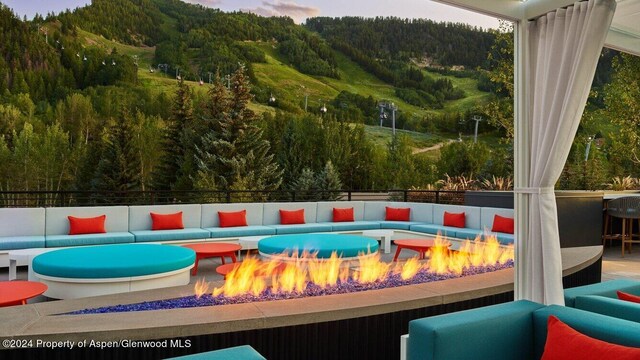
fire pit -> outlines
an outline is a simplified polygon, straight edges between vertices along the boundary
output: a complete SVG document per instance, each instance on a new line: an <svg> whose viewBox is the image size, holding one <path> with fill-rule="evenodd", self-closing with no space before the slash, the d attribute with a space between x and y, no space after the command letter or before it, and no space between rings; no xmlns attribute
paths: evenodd
<svg viewBox="0 0 640 360"><path fill-rule="evenodd" d="M208 283L200 280L195 287L195 295L165 300L80 310L70 314L80 314L137 311L234 304L319 296L357 292L430 282L489 272L513 267L513 247L502 247L496 239L490 239L485 242L467 242L457 251L451 251L449 242L437 236L428 254L430 260L421 262L416 258L412 258L402 263L391 264L380 261L379 254L363 254L359 256L355 267L349 265L350 262L338 257L334 251L328 259L318 258L316 254L305 253L296 261L281 263L276 260L265 262L250 256L227 274L223 286L216 288L210 293Z"/></svg>
<svg viewBox="0 0 640 360"><path fill-rule="evenodd" d="M81 299L44 302L1 309L0 320L6 325L0 328L0 339L46 340L80 342L89 341L123 341L166 340L171 343L191 342L191 347L182 349L121 347L109 349L109 356L115 358L160 358L202 352L244 344L249 344L269 359L328 359L345 360L362 358L378 360L398 358L400 351L400 336L407 333L408 322L413 319L494 304L513 300L514 274L513 267L502 270L426 283L344 294L215 306L203 306L179 309L79 315L60 315L81 309L140 303L151 300L184 298L194 299L192 285ZM582 285L600 279L602 246L562 249L564 280L571 286ZM104 348L74 348L68 351L52 350L48 348L20 350L17 354L7 353L9 357L25 358L67 359L81 357L106 357ZM222 279L211 282L211 287L222 287Z"/></svg>

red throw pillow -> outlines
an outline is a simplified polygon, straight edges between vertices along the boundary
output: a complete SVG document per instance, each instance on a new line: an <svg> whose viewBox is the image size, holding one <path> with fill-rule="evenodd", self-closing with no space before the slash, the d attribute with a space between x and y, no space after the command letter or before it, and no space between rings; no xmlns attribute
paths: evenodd
<svg viewBox="0 0 640 360"><path fill-rule="evenodd" d="M410 208L399 208L385 207L386 211L385 221L409 221L410 219Z"/></svg>
<svg viewBox="0 0 640 360"><path fill-rule="evenodd" d="M282 225L301 224L305 224L304 208L297 210L290 211L286 210L279 210L280 214L280 222Z"/></svg>
<svg viewBox="0 0 640 360"><path fill-rule="evenodd" d="M96 216L98 217L85 218L81 218L72 216L68 216L69 224L69 235L89 234L100 233L106 233L105 227L106 215Z"/></svg>
<svg viewBox="0 0 640 360"><path fill-rule="evenodd" d="M618 299L626 301L628 301L636 303L640 303L640 296L638 296L631 294L619 291L617 291L617 293Z"/></svg>
<svg viewBox="0 0 640 360"><path fill-rule="evenodd" d="M152 212L150 213L152 220L152 230L163 230L184 229L183 221L182 217L183 213L181 210L180 212L169 214L160 214Z"/></svg>
<svg viewBox="0 0 640 360"><path fill-rule="evenodd" d="M353 207L351 208L333 208L333 222L353 222L354 220L354 209Z"/></svg>
<svg viewBox="0 0 640 360"><path fill-rule="evenodd" d="M514 234L514 218L503 217L496 214L494 217L493 223L491 231L495 232Z"/></svg>
<svg viewBox="0 0 640 360"><path fill-rule="evenodd" d="M640 348L628 347L610 343L584 335L564 323L556 317L552 315L548 319L547 338L543 354L541 360L606 359L625 360L640 359Z"/></svg>
<svg viewBox="0 0 640 360"><path fill-rule="evenodd" d="M459 213L450 213L445 211L444 213L443 224L445 226L455 227L460 228L465 228L466 218L465 212Z"/></svg>
<svg viewBox="0 0 640 360"><path fill-rule="evenodd" d="M240 210L242 211L230 212L224 212L218 211L219 220L220 224L220 227L234 227L247 226L246 214L246 210Z"/></svg>

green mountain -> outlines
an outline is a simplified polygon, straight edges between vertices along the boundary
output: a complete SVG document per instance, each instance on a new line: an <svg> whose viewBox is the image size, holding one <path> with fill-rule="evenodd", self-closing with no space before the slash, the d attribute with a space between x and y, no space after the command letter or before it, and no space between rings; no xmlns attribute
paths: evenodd
<svg viewBox="0 0 640 360"><path fill-rule="evenodd" d="M159 68L166 74L179 75L188 80L206 82L217 73L223 76L234 71L240 62L248 66L257 102L287 111L300 112L311 103L316 110L326 103L330 106L340 92L345 91L379 100L388 100L400 105L400 122L451 111L466 111L484 97L474 84L475 72L454 72L445 76L424 70L420 59L430 58L437 72L439 64L474 66L483 62L493 38L492 33L460 24L437 23L429 21L409 21L392 18L370 20L354 18L334 19L310 19L306 26L295 25L290 18L266 18L246 13L228 13L175 0L96 0L90 6L56 17L59 21L95 35L116 43L103 45L106 49L123 44L143 49L153 46L153 57L147 57L138 69ZM356 40L367 38L367 34L374 34L369 38L394 43L384 47L384 53L371 52L370 43ZM357 30L351 39L343 29L356 23ZM272 94L279 100L275 103L269 103ZM464 77L471 80L458 85ZM376 113L368 108L365 113ZM473 52L461 51L471 48ZM436 58L446 60L439 63Z"/></svg>
<svg viewBox="0 0 640 360"><path fill-rule="evenodd" d="M127 174L134 188L147 189L155 184L154 171L172 149L166 149L166 130L175 126L177 93L176 78L184 80L189 91L182 91L181 107L193 109L192 124L183 125L186 162L184 179L195 179L197 163L189 146L198 145L210 119L208 84L217 78L233 89L229 76L244 66L253 97L247 108L263 115L260 126L283 175L283 188L290 188L302 172L321 174L331 161L344 183L354 188L376 188L420 186L438 177L434 165L413 163L415 158L437 159L438 145L469 131L470 124L459 120L471 117L473 109L491 95L478 89L477 73L470 64L480 64L487 53L459 60L467 67L464 71L442 66L455 64L455 51L434 33L435 53L410 39L405 46L388 47L383 54L373 52L366 46L329 30L325 19L313 19L304 27L285 17L266 18L242 12L227 13L175 0L95 0L88 6L72 11L35 17L32 21L22 21L4 6L0 6L0 29L7 35L1 43L0 76L0 162L9 164L7 173L0 175L0 189L55 189L108 190L103 176ZM461 25L405 22L390 18L371 23L360 19L359 30L380 36L380 32L392 32L398 40L412 31L424 35L433 29L449 32L463 40L470 32L485 40L493 34ZM403 137L400 141L391 141L392 118ZM388 104L383 128L379 128L381 104ZM127 166L117 166L116 155L128 157ZM115 160L95 167L101 158L108 155ZM388 166L402 170L402 175L395 176ZM190 180L182 183L185 190L195 186ZM461 40L460 46L469 46L478 39L471 37L468 44ZM332 19L332 26L341 27L340 20ZM394 25L387 28L377 26L380 22ZM435 58L427 67L424 58Z"/></svg>

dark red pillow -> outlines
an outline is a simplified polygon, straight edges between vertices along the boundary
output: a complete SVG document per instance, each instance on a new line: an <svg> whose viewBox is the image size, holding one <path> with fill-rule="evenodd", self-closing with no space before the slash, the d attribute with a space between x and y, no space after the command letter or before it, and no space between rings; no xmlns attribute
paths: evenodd
<svg viewBox="0 0 640 360"><path fill-rule="evenodd" d="M353 207L351 208L333 208L333 222L353 222L354 220L354 209Z"/></svg>
<svg viewBox="0 0 640 360"><path fill-rule="evenodd" d="M618 299L626 301L628 301L636 303L640 303L640 296L638 296L631 294L619 291L617 291L617 293Z"/></svg>
<svg viewBox="0 0 640 360"><path fill-rule="evenodd" d="M152 220L152 230L163 230L184 229L183 221L182 217L183 213L181 210L180 212L169 214L160 214L152 212L150 213Z"/></svg>
<svg viewBox="0 0 640 360"><path fill-rule="evenodd" d="M83 218L71 216L68 216L69 224L69 235L89 234L100 233L106 233L105 227L106 215L102 215L100 216L87 218Z"/></svg>
<svg viewBox="0 0 640 360"><path fill-rule="evenodd" d="M495 232L514 234L514 218L503 217L496 214L494 217L493 223L491 231Z"/></svg>
<svg viewBox="0 0 640 360"><path fill-rule="evenodd" d="M305 224L304 209L297 210L290 211L286 210L279 210L280 214L280 222L282 225L301 224Z"/></svg>
<svg viewBox="0 0 640 360"><path fill-rule="evenodd" d="M234 227L247 226L246 214L246 210L240 210L242 211L230 212L224 212L218 211L219 220L220 224L220 227Z"/></svg>
<svg viewBox="0 0 640 360"><path fill-rule="evenodd" d="M459 213L451 213L444 211L443 225L446 226L461 228L465 228L466 221L466 217L465 212Z"/></svg>
<svg viewBox="0 0 640 360"><path fill-rule="evenodd" d="M555 316L551 315L548 319L547 338L543 354L541 360L606 359L625 360L640 359L640 348L628 347L610 343L584 335L562 322Z"/></svg>
<svg viewBox="0 0 640 360"><path fill-rule="evenodd" d="M410 208L401 208L385 207L386 211L385 220L388 221L409 221L410 219Z"/></svg>

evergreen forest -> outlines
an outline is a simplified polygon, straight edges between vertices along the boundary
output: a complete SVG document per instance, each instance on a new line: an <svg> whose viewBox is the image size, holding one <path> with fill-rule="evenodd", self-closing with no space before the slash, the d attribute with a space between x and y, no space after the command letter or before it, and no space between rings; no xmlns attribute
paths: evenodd
<svg viewBox="0 0 640 360"><path fill-rule="evenodd" d="M337 190L510 188L513 171L513 74L512 30L505 22L500 29L482 29L463 24L388 17L309 18L302 26L287 17L265 17L243 12L227 12L174 0L95 0L86 7L22 19L0 3L0 165L0 191L82 191L123 192L131 190L294 190L312 200L318 189L331 199ZM557 186L566 189L638 188L640 153L640 59L604 48L585 114L564 172Z"/></svg>

